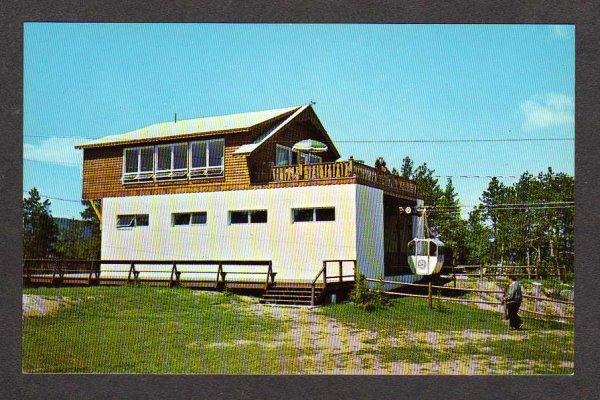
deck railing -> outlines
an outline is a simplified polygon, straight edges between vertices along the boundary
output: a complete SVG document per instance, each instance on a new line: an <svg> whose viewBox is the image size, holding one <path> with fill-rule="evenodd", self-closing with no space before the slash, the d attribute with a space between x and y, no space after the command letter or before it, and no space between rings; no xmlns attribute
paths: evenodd
<svg viewBox="0 0 600 400"><path fill-rule="evenodd" d="M416 195L416 183L388 172L382 172L373 167L351 160L347 161L330 162L313 164L303 164L276 166L272 167L272 182L283 182L304 181L349 178L355 178L361 183L378 185L378 187L399 193L411 195Z"/></svg>
<svg viewBox="0 0 600 400"><path fill-rule="evenodd" d="M311 283L311 306L316 305L316 288L318 280L322 280L322 289L324 294L328 283L339 282L339 283L351 281L355 281L357 271L356 264L356 260L323 260L323 266L317 274ZM337 274L327 274L327 268L329 263L333 263L337 264ZM352 263L352 273L344 275L344 262L348 262Z"/></svg>
<svg viewBox="0 0 600 400"><path fill-rule="evenodd" d="M36 278L44 278L53 285L61 283L66 280L85 280L89 285L103 281L118 281L132 283L143 281L159 281L169 282L169 286L178 286L181 282L180 277L182 273L191 274L205 274L209 276L215 276L214 280L210 278L200 280L204 282L214 282L215 288L224 288L227 282L226 278L227 274L234 275L251 275L259 277L265 276L264 281L264 288L268 289L274 283L276 272L273 272L272 261L268 260L77 260L55 259L23 259L23 278L25 283L30 283ZM224 270L225 266L267 266L266 271L244 271ZM212 266L217 268L208 270L190 269L183 270L177 266ZM150 278L146 275L157 274L170 274L168 281L164 278ZM167 267L140 270L140 265L157 265ZM124 277L106 277L106 275L115 273L122 274ZM125 266L120 268L100 268L101 265L116 266Z"/></svg>

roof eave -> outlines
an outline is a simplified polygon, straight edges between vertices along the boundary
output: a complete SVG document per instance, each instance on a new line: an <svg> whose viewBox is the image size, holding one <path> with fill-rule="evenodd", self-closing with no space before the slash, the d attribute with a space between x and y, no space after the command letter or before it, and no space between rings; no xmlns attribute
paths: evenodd
<svg viewBox="0 0 600 400"><path fill-rule="evenodd" d="M250 131L251 127L249 128L206 132L181 135L173 135L157 138L153 138L130 140L116 141L101 143L95 143L74 145L75 149L83 149L118 146L125 145L133 145L147 143L152 143L182 139L188 139L198 137L242 133Z"/></svg>

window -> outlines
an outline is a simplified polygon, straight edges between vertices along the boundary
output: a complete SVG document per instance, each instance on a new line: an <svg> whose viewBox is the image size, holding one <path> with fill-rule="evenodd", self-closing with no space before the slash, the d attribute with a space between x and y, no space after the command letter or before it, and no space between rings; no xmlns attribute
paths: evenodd
<svg viewBox="0 0 600 400"><path fill-rule="evenodd" d="M314 215L314 209L294 209L293 212L293 218L294 222L304 222L313 221Z"/></svg>
<svg viewBox="0 0 600 400"><path fill-rule="evenodd" d="M322 157L309 153L305 153L294 150L286 146L276 144L276 156L275 165L288 165L320 163L322 162Z"/></svg>
<svg viewBox="0 0 600 400"><path fill-rule="evenodd" d="M158 179L173 178L184 178L187 176L188 156L188 143L174 143L156 146L157 165L155 177Z"/></svg>
<svg viewBox="0 0 600 400"><path fill-rule="evenodd" d="M142 226L149 226L149 218L148 214L133 214L129 215L117 215L117 229L132 228Z"/></svg>
<svg viewBox="0 0 600 400"><path fill-rule="evenodd" d="M197 225L206 224L207 218L207 212L196 212L192 213L172 213L172 226L178 226Z"/></svg>
<svg viewBox="0 0 600 400"><path fill-rule="evenodd" d="M315 221L335 221L335 208L318 208L316 209L315 210Z"/></svg>
<svg viewBox="0 0 600 400"><path fill-rule="evenodd" d="M125 161L124 162L124 172L123 177L124 181L138 181L152 179L154 168L154 146L146 146L135 148L125 149L124 154Z"/></svg>
<svg viewBox="0 0 600 400"><path fill-rule="evenodd" d="M249 211L230 211L230 224L260 223L267 223L267 210L251 210Z"/></svg>
<svg viewBox="0 0 600 400"><path fill-rule="evenodd" d="M172 143L124 149L123 174L123 182L136 182L150 180L181 179L189 177L223 176L224 166L224 139L212 139L200 141Z"/></svg>
<svg viewBox="0 0 600 400"><path fill-rule="evenodd" d="M292 209L293 222L301 222L324 221L335 221L335 208L331 207L326 208L306 208Z"/></svg>
<svg viewBox="0 0 600 400"><path fill-rule="evenodd" d="M223 175L224 159L224 139L212 139L208 140L191 142L191 161L190 176L194 177L219 176Z"/></svg>

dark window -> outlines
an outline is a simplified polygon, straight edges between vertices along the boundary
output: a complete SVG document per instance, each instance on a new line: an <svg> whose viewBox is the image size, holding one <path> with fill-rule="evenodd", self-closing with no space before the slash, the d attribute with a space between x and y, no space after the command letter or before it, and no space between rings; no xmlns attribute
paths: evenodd
<svg viewBox="0 0 600 400"><path fill-rule="evenodd" d="M335 221L335 208L332 207L328 208L311 208L293 209L293 221L296 222L328 221Z"/></svg>
<svg viewBox="0 0 600 400"><path fill-rule="evenodd" d="M196 213L192 213L191 218L191 224L206 224L207 220L207 213L205 212L200 212Z"/></svg>
<svg viewBox="0 0 600 400"><path fill-rule="evenodd" d="M135 215L118 215L117 218L117 228L119 228L134 227L135 223Z"/></svg>
<svg viewBox="0 0 600 400"><path fill-rule="evenodd" d="M140 172L152 172L154 163L154 150L152 146L148 147L142 147L140 150Z"/></svg>
<svg viewBox="0 0 600 400"><path fill-rule="evenodd" d="M117 228L131 228L139 226L149 226L149 218L148 214L140 214L136 215L117 215Z"/></svg>
<svg viewBox="0 0 600 400"><path fill-rule="evenodd" d="M149 217L147 214L143 214L141 215L136 215L136 226L148 226L149 224Z"/></svg>
<svg viewBox="0 0 600 400"><path fill-rule="evenodd" d="M335 221L335 208L318 208L314 211L316 211L316 221Z"/></svg>
<svg viewBox="0 0 600 400"><path fill-rule="evenodd" d="M160 145L157 149L157 170L171 170L171 145Z"/></svg>
<svg viewBox="0 0 600 400"><path fill-rule="evenodd" d="M248 223L248 212L246 211L231 211L230 214L230 223L233 224Z"/></svg>
<svg viewBox="0 0 600 400"><path fill-rule="evenodd" d="M126 149L125 154L125 166L126 164L125 172L128 173L136 173L138 172L139 152L139 148L134 148L132 149Z"/></svg>
<svg viewBox="0 0 600 400"><path fill-rule="evenodd" d="M191 216L190 213L174 213L172 216L172 221L174 226L187 225L189 225Z"/></svg>
<svg viewBox="0 0 600 400"><path fill-rule="evenodd" d="M267 210L253 210L251 211L230 211L230 224L255 223L267 223Z"/></svg>
<svg viewBox="0 0 600 400"><path fill-rule="evenodd" d="M267 211L265 210L261 210L257 211L251 211L250 214L251 217L250 220L251 223L266 223L267 221Z"/></svg>
<svg viewBox="0 0 600 400"><path fill-rule="evenodd" d="M172 214L172 220L173 226L186 226L191 224L194 225L205 224L207 219L207 212L195 212L193 213L176 213Z"/></svg>
<svg viewBox="0 0 600 400"><path fill-rule="evenodd" d="M313 221L313 217L314 209L310 208L306 209L294 209L293 212L293 221L296 222L306 222Z"/></svg>

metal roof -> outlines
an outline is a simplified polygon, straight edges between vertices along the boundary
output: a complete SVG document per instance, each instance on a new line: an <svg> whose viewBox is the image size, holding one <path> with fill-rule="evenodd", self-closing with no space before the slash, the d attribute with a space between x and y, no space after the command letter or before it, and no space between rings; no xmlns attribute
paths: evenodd
<svg viewBox="0 0 600 400"><path fill-rule="evenodd" d="M279 131L289 123L302 112L309 107L309 105L305 105L296 109L296 111L290 115L290 116L280 123L273 126L268 129L261 135L252 143L243 145L238 148L233 154L249 154L251 153L268 139L275 135Z"/></svg>
<svg viewBox="0 0 600 400"><path fill-rule="evenodd" d="M159 123L151 125L132 131L120 134L107 136L82 143L75 146L76 148L97 147L130 142L139 142L159 139L176 138L179 136L189 136L199 134L219 133L244 131L256 125L299 110L307 107L305 105L293 107L260 111L216 116L212 116L185 120Z"/></svg>

